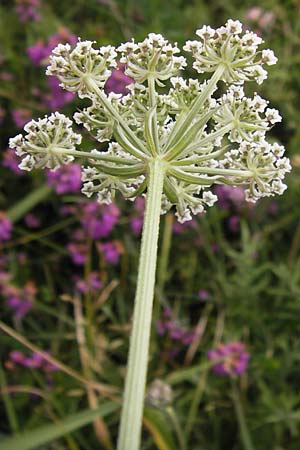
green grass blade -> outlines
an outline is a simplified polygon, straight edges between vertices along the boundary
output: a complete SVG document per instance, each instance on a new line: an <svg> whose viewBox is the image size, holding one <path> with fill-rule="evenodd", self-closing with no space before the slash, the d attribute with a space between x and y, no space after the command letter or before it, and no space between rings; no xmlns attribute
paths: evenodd
<svg viewBox="0 0 300 450"><path fill-rule="evenodd" d="M26 450L33 450L42 445L44 445L55 439L57 439L78 429L92 422L97 417L104 417L117 410L120 407L116 403L106 402L98 408L94 410L89 409L72 415L65 418L57 424L50 424L42 426L34 430L13 436L13 437L0 441L0 450L15 450L19 449Z"/></svg>

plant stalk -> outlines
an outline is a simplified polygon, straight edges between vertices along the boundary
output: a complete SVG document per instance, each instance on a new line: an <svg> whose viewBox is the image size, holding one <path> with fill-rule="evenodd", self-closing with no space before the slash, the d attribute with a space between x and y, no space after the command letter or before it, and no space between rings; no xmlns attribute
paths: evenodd
<svg viewBox="0 0 300 450"><path fill-rule="evenodd" d="M121 419L117 450L138 450L140 443L145 389L147 369L154 290L160 217L161 202L165 169L164 162L157 158L150 162L149 167L149 179L144 220L138 276L129 353Z"/></svg>
<svg viewBox="0 0 300 450"><path fill-rule="evenodd" d="M240 397L238 389L234 380L232 380L232 397L239 426L241 439L243 444L244 450L254 450L254 448L249 431L247 425L241 400Z"/></svg>

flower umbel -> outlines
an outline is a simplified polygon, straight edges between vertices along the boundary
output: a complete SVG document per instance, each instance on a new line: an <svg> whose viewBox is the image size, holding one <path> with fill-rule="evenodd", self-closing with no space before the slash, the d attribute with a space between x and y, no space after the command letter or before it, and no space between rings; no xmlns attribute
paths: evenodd
<svg viewBox="0 0 300 450"><path fill-rule="evenodd" d="M18 156L24 157L19 167L24 170L30 171L33 167L38 168L48 168L54 170L62 165L73 161L74 157L72 153L75 149L75 145L80 144L81 140L81 135L74 133L72 129L72 121L62 114L57 112L40 119L31 121L25 125L24 129L27 133L24 138L21 133L10 140L9 144L11 148L15 148Z"/></svg>
<svg viewBox="0 0 300 450"><path fill-rule="evenodd" d="M210 80L202 84L196 79L185 80L177 75L186 65L185 57L176 55L180 52L176 43L173 47L162 35L150 33L144 41L137 43L133 41L121 45L116 49L110 46L95 49L91 41L78 41L73 50L69 44L59 44L53 51L47 73L59 77L62 87L83 97L89 97L91 105L74 115L75 121L92 133L98 142L111 141L106 151L75 152L75 144L80 144L81 137L72 131L70 119L58 113L29 123L25 126L26 136L19 135L10 141L10 146L17 149L17 154L23 158L19 168L30 170L34 167L46 167L53 169L71 161L77 156L87 162L83 172L83 193L89 197L96 193L99 203L110 203L116 191L120 191L127 199L132 199L146 191L149 179L149 165L153 159L159 159L164 167L164 181L162 203L162 214L175 205L177 210L176 214L180 222L192 219L191 215L203 212L217 201L217 196L210 191L213 184L244 185L248 201L257 201L260 197L281 194L287 186L281 181L291 168L288 159L283 157L283 148L277 144L268 144L264 135L281 118L277 110L268 107L268 102L256 94L251 98L245 97L242 85L245 81L253 79L260 83L268 75L262 65L272 65L277 61L271 50L257 51L262 39L251 32L242 33L241 22L229 20L224 26L215 30L207 25L196 32L200 40L187 42L183 49L191 52L196 61L193 66L198 72L215 72ZM118 53L127 75L133 81L126 95L105 92L105 84L115 66ZM228 90L219 100L213 96L220 80L228 84ZM163 93L158 93L154 87L169 78L172 86Z"/></svg>

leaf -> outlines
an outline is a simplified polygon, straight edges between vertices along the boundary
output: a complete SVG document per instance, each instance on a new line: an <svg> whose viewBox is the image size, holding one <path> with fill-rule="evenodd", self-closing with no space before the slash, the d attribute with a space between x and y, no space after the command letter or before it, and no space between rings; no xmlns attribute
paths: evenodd
<svg viewBox="0 0 300 450"><path fill-rule="evenodd" d="M151 434L154 441L156 445L159 450L178 450L173 440L172 434L170 431L170 425L163 413L161 411L150 408L146 408L144 412L144 416L143 420L144 424Z"/></svg>
<svg viewBox="0 0 300 450"><path fill-rule="evenodd" d="M105 417L119 408L119 405L111 402L106 402L98 408L94 410L88 409L69 416L54 424L53 423L42 426L34 430L19 434L7 439L0 440L0 450L33 450L42 445L44 445L53 440L60 438L65 435L75 431L80 428L92 422L96 417Z"/></svg>

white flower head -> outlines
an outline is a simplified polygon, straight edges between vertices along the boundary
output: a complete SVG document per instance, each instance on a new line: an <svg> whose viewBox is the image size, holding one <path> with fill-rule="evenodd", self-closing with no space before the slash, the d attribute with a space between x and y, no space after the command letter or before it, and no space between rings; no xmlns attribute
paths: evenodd
<svg viewBox="0 0 300 450"><path fill-rule="evenodd" d="M90 97L90 90L89 82L94 82L98 88L103 88L106 81L111 74L111 69L116 67L116 58L117 54L113 46L104 46L94 50L93 46L94 42L90 41L83 41L79 40L73 51L68 43L64 45L60 44L53 50L50 59L50 64L47 68L46 75L55 75L60 81L63 88L72 92L77 92L80 97Z"/></svg>
<svg viewBox="0 0 300 450"><path fill-rule="evenodd" d="M62 114L56 112L42 119L32 120L25 125L24 129L27 133L24 137L20 134L10 140L9 144L11 148L15 149L18 156L22 156L27 155L22 162L19 167L24 170L30 170L33 168L48 168L54 170L63 164L71 162L74 158L71 153L81 141L81 135L73 132L72 127L72 121Z"/></svg>
<svg viewBox="0 0 300 450"><path fill-rule="evenodd" d="M253 80L260 84L268 77L264 65L272 66L277 60L272 51L258 49L263 40L251 31L244 32L240 21L229 19L224 26L214 29L206 25L196 31L197 39L187 41L183 48L193 56L193 69L200 73L209 73L208 79L201 83L197 78L186 78L180 72L188 65L176 43L172 44L160 34L151 33L141 42L131 41L120 45L117 49L109 45L97 48L94 42L79 40L75 47L59 44L53 51L47 73L58 77L63 88L89 99L89 104L74 114L75 123L83 126L98 143L98 147L90 151L78 151L74 148L81 142L81 136L72 130L72 121L58 112L30 122L24 127L26 135L19 134L10 140L10 145L21 159L20 168L28 171L35 167L54 170L78 157L85 166L82 171L82 193L89 197L95 195L99 203L110 204L117 191L131 201L139 195L146 195L154 160L159 160L164 170L164 177L161 210L163 214L174 206L180 223L193 219L191 215L203 213L218 200L211 186L220 184L245 187L247 201L255 202L261 198L283 193L287 186L282 182L292 167L280 144L266 142L266 132L282 119L277 110L269 107L268 102L256 93L251 97L245 97L244 83ZM130 88L125 95L109 92L106 82L117 63L117 58L126 65L121 67L130 78ZM227 91L219 96L219 80L227 83Z"/></svg>

